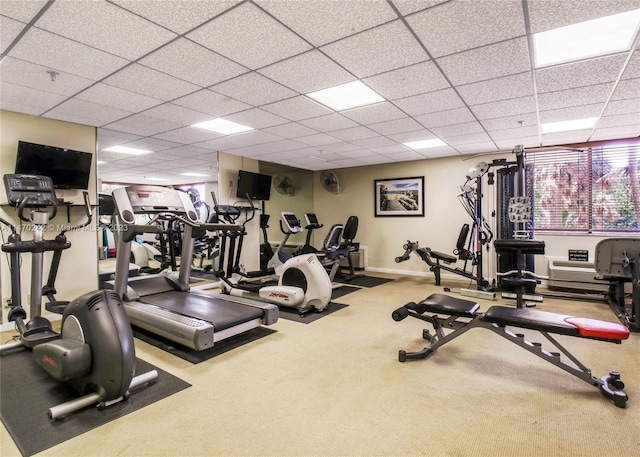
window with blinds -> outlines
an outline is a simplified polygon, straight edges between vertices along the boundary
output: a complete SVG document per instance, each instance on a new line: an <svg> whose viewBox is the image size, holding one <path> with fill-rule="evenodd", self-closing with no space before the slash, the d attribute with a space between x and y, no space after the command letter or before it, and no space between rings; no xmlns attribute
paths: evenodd
<svg viewBox="0 0 640 457"><path fill-rule="evenodd" d="M640 227L640 144L628 145L587 147L574 149L560 148L554 151L528 152L526 157L528 180L532 190L534 225L535 231L573 231L589 233L598 232L638 232Z"/></svg>

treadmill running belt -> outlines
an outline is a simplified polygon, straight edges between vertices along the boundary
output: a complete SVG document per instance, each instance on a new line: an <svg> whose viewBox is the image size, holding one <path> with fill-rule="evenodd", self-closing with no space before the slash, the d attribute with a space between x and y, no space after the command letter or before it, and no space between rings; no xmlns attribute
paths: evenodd
<svg viewBox="0 0 640 457"><path fill-rule="evenodd" d="M242 304L231 302L220 298L200 296L192 293L177 291L171 291L142 297L137 301L157 306L184 315L200 319L212 323L216 331L220 331L262 317L263 313L262 309Z"/></svg>

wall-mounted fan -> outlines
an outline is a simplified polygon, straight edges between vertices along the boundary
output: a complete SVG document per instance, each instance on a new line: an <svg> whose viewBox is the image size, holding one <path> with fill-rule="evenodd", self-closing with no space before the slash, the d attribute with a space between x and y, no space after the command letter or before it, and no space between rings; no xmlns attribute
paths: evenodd
<svg viewBox="0 0 640 457"><path fill-rule="evenodd" d="M337 176L334 172L328 171L323 171L320 176L321 186L327 191L331 193L337 194L340 192L340 188L339 181Z"/></svg>
<svg viewBox="0 0 640 457"><path fill-rule="evenodd" d="M273 182L274 187L278 193L285 195L293 196L295 189L295 187L290 177L283 175L276 175Z"/></svg>

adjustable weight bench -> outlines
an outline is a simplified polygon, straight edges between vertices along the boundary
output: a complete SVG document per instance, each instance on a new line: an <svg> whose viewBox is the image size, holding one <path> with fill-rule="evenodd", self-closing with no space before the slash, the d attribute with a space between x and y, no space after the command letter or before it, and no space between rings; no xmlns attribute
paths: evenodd
<svg viewBox="0 0 640 457"><path fill-rule="evenodd" d="M399 361L427 358L440 347L469 330L478 327L488 329L537 356L575 376L597 388L618 407L625 408L628 398L618 372L612 371L606 376L599 378L593 376L590 370L549 334L556 334L591 339L619 344L629 336L629 329L621 324L542 311L501 306L491 306L484 314L479 311L480 305L475 302L441 294L433 294L418 303L411 302L392 312L392 318L398 322L409 316L429 322L433 325L435 334L431 334L427 329L423 330L423 338L429 341L429 346L418 352L399 351ZM541 343L526 341L524 334L511 332L507 327L536 330L550 342L558 352L551 352L543 349ZM561 359L563 355L573 363Z"/></svg>

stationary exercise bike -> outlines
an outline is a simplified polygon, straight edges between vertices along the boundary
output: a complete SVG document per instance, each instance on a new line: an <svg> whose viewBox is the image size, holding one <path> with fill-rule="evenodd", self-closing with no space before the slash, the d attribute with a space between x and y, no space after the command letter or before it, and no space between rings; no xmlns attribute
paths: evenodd
<svg viewBox="0 0 640 457"><path fill-rule="evenodd" d="M31 223L34 231L33 241L22 241L16 227L4 219L0 219L12 232L7 243L2 244L2 251L10 253L12 298L9 320L15 322L21 339L0 346L0 354L19 348L31 349L34 360L54 378L68 383L81 394L80 398L50 408L47 413L51 419L56 419L95 403L106 406L128 398L130 389L152 381L157 378L156 370L134 377L135 363L135 353L132 331L119 297L112 291L99 291L87 293L67 304L55 300L46 306L49 310L63 314L60 334L52 329L51 322L40 315L43 253L53 251L56 273L62 251L71 246L64 235L66 231L90 224L91 214L87 191L84 196L89 221L81 226L68 227L53 240L44 240L44 228L57 212L57 201L50 177L12 174L4 177L7 196L10 203L17 206L20 220ZM32 253L30 320L26 323L27 315L21 304L20 266L20 253ZM52 207L51 212L40 211L44 207ZM26 208L30 208L29 217L24 216Z"/></svg>
<svg viewBox="0 0 640 457"><path fill-rule="evenodd" d="M330 303L332 291L332 284L326 271L315 254L308 254L290 258L276 268L270 268L256 272L243 273L239 265L243 239L246 234L245 225L255 216L255 207L249 198L250 205L250 214L238 230L230 230L221 232L220 254L221 258L227 257L227 272L221 269L217 273L224 293L235 296L255 299L274 304L280 307L295 308L301 315L312 310L319 312L324 310ZM293 232L300 223L292 212L283 217L283 230ZM261 282L257 275L277 277L277 284ZM214 208L217 214L229 214L231 209L216 204ZM254 282L232 278L233 273L248 278L259 279Z"/></svg>

